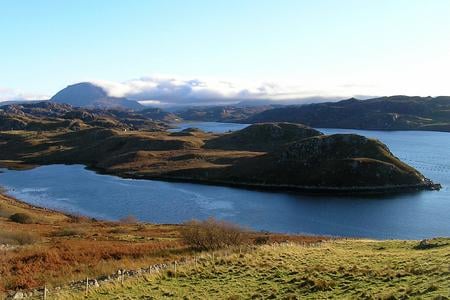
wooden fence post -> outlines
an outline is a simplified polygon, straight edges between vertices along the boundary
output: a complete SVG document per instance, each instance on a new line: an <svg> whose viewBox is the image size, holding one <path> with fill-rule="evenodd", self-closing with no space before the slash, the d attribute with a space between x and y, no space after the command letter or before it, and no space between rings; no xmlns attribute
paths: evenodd
<svg viewBox="0 0 450 300"><path fill-rule="evenodd" d="M194 256L194 259L195 269L197 273L197 258L198 257Z"/></svg>
<svg viewBox="0 0 450 300"><path fill-rule="evenodd" d="M45 300L46 300L47 296L47 290L46 285L44 285L43 298Z"/></svg>

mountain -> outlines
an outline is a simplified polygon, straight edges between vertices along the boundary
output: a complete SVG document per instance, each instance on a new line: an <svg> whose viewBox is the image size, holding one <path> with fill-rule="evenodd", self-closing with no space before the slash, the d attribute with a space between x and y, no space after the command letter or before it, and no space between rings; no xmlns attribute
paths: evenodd
<svg viewBox="0 0 450 300"><path fill-rule="evenodd" d="M89 82L82 82L72 85L70 85L57 93L49 100L53 102L69 104L76 107L102 108L105 109L111 108L120 109L124 109L139 110L145 108L139 102L123 98L113 97L109 96L105 90L99 86Z"/></svg>
<svg viewBox="0 0 450 300"><path fill-rule="evenodd" d="M428 130L445 131L450 132L450 97L423 97L391 96L364 100L360 100L353 98L337 102L330 102L304 105L300 106L290 106L275 108L250 116L244 122L252 123L269 122L292 122L299 123L318 128L345 128L375 130Z"/></svg>

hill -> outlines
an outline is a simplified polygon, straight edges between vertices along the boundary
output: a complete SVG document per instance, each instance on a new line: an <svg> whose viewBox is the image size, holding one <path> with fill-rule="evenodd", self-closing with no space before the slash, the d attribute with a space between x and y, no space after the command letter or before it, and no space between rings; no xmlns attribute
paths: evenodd
<svg viewBox="0 0 450 300"><path fill-rule="evenodd" d="M152 120L165 121L163 122L173 123L181 121L180 117L173 113L168 112L163 110L159 108L146 108L144 109L143 109L138 112L137 113L142 116Z"/></svg>
<svg viewBox="0 0 450 300"><path fill-rule="evenodd" d="M270 151L278 148L282 145L291 142L314 136L322 135L322 133L316 130L300 124L284 123L262 123L258 124L254 124L238 131L223 135L217 138L207 141L204 148L217 148L229 150L267 151Z"/></svg>
<svg viewBox="0 0 450 300"><path fill-rule="evenodd" d="M270 105L244 106L237 105L231 106L208 106L192 107L178 111L177 115L183 119L191 121L216 122L236 122L238 123L256 114L272 108L274 107Z"/></svg>
<svg viewBox="0 0 450 300"><path fill-rule="evenodd" d="M221 178L227 178L232 181L291 186L303 186L306 190L310 188L325 189L331 188L334 192L339 192L339 189L357 190L366 188L376 190L381 187L409 185L420 185L426 182L426 178L416 170L397 159L384 144L376 140L357 135L342 134L334 135L321 135L292 142L264 155L249 159L243 160L229 169L227 175L221 175Z"/></svg>
<svg viewBox="0 0 450 300"><path fill-rule="evenodd" d="M135 101L124 98L110 97L104 89L90 82L83 82L68 86L57 93L49 101L60 103L69 104L76 107L101 108L105 109L106 108L139 110L145 107Z"/></svg>
<svg viewBox="0 0 450 300"><path fill-rule="evenodd" d="M393 96L365 100L351 99L337 102L333 102L275 108L251 116L244 121L249 123L272 122L289 122L300 123L317 128L345 128L375 130L427 130L450 131L450 97L421 97Z"/></svg>

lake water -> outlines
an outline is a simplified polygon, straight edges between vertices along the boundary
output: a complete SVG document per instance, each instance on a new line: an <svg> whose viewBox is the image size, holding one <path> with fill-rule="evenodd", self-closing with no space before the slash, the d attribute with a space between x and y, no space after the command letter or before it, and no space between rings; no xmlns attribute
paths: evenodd
<svg viewBox="0 0 450 300"><path fill-rule="evenodd" d="M193 121L189 122L185 122L172 124L175 128L168 130L171 131L180 131L189 128L198 128L206 132L221 133L239 130L244 128L248 126L248 124L231 123L211 122L200 122Z"/></svg>
<svg viewBox="0 0 450 300"><path fill-rule="evenodd" d="M418 239L436 236L450 236L450 134L437 132L391 132L327 129L319 129L326 133L356 133L377 138L389 146L392 152L399 158L418 169L431 179L444 185L442 191L425 191L417 193L391 196L380 196L371 198L351 197L312 196L289 193L259 191L185 183L179 183L158 181L125 179L107 175L100 175L86 169L80 165L51 165L25 171L5 171L0 174L0 185L6 188L9 194L32 204L86 215L98 218L116 220L131 214L142 220L158 223L179 223L193 218L202 219L212 216L234 222L256 230L265 230L279 232L361 237L382 238ZM243 128L245 124L199 123L181 124L181 128L198 127L208 131L217 132Z"/></svg>

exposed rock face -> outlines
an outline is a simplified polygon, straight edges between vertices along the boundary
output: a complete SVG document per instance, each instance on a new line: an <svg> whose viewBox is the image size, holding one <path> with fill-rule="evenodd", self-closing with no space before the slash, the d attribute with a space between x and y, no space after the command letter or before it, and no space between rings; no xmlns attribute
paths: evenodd
<svg viewBox="0 0 450 300"><path fill-rule="evenodd" d="M223 135L215 139L208 141L205 146L207 148L215 148L231 150L266 151L270 151L278 148L287 143L310 137L323 135L322 133L316 130L301 124L285 123L261 123L259 124L255 124L241 130L228 134Z"/></svg>
<svg viewBox="0 0 450 300"><path fill-rule="evenodd" d="M88 82L82 82L67 87L60 91L51 98L50 101L61 103L69 104L76 107L103 108L119 108L137 110L143 109L144 107L136 101L130 100L124 98L110 97L104 89L98 86Z"/></svg>

